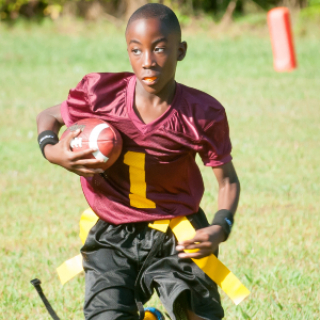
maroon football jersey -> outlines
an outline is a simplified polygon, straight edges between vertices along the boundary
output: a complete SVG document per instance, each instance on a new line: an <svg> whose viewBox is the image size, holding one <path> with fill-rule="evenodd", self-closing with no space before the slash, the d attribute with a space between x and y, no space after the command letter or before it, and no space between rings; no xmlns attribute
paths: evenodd
<svg viewBox="0 0 320 320"><path fill-rule="evenodd" d="M62 103L61 112L64 122L68 126L83 118L97 117L108 122L121 132L123 140L123 150L118 160L102 175L98 174L91 178L81 177L81 181L83 192L90 206L100 218L112 224L169 219L182 215L188 215L197 211L204 191L204 187L201 174L195 160L196 153L199 153L205 165L215 167L231 161L231 146L227 119L224 109L217 100L207 94L192 88L177 83L174 99L171 105L160 117L148 124L144 124L136 114L133 107L136 79L132 73L93 73L85 76L75 89L70 90L68 99Z"/></svg>

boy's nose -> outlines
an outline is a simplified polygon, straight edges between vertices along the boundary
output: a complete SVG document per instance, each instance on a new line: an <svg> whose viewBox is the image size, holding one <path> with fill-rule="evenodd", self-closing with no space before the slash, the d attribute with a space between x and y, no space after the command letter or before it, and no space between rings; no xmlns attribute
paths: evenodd
<svg viewBox="0 0 320 320"><path fill-rule="evenodd" d="M145 68L150 68L154 66L155 66L155 62L153 58L153 56L151 52L145 52L143 59L143 63L142 67Z"/></svg>

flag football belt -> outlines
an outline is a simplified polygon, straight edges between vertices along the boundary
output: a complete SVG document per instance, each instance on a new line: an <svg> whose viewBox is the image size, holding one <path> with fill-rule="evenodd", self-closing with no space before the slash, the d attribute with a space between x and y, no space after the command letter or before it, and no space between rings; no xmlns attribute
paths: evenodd
<svg viewBox="0 0 320 320"><path fill-rule="evenodd" d="M240 281L215 255L212 254L206 257L198 259L192 259L194 263L222 289L236 305L237 305L247 297L251 293ZM149 227L165 233L168 229L170 227L179 242L193 238L196 232L189 220L184 216L166 220L159 220L148 224ZM81 254L80 254L64 262L57 270L61 283L64 284L83 271L82 260ZM80 233L79 235L82 242L84 244L90 230L96 223L99 218L96 215L91 208L89 208L83 212L80 221ZM187 252L195 252L196 248L192 250L184 250Z"/></svg>

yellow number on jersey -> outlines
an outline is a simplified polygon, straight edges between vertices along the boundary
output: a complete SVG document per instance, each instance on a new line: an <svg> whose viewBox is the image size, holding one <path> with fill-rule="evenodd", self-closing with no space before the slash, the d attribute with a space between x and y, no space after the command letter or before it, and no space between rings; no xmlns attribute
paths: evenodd
<svg viewBox="0 0 320 320"><path fill-rule="evenodd" d="M124 157L124 163L129 166L130 188L130 195L129 193L130 204L132 207L141 208L156 208L156 204L151 200L147 199L146 194L145 169L145 154L138 152L128 151Z"/></svg>

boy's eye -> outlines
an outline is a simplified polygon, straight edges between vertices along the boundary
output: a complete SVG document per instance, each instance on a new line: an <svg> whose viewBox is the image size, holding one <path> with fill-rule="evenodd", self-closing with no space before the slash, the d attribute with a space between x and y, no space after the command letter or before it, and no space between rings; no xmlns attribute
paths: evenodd
<svg viewBox="0 0 320 320"><path fill-rule="evenodd" d="M132 52L135 54L140 54L141 52L141 50L139 49L132 49Z"/></svg>
<svg viewBox="0 0 320 320"><path fill-rule="evenodd" d="M161 47L156 47L155 50L156 52L160 52L160 53L165 51L165 48Z"/></svg>

